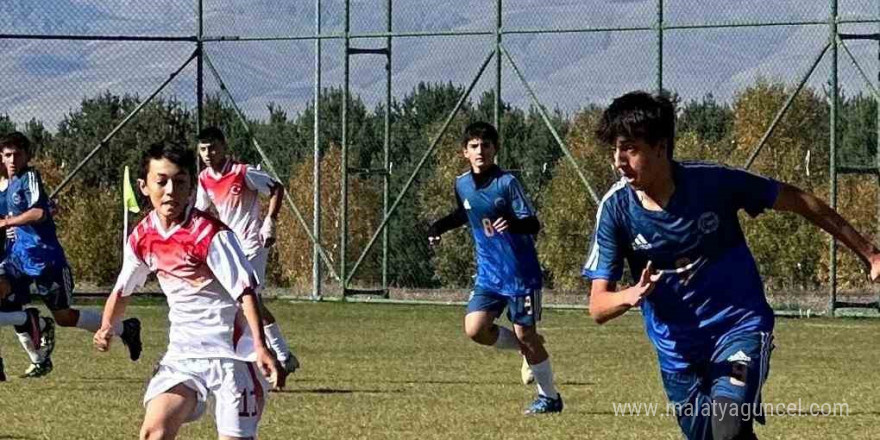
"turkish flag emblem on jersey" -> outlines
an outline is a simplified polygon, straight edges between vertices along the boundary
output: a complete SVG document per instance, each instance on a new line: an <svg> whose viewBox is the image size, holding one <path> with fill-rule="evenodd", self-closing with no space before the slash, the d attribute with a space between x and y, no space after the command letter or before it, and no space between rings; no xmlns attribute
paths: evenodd
<svg viewBox="0 0 880 440"><path fill-rule="evenodd" d="M240 195L242 191L242 185L237 182L230 186L230 192L234 195Z"/></svg>

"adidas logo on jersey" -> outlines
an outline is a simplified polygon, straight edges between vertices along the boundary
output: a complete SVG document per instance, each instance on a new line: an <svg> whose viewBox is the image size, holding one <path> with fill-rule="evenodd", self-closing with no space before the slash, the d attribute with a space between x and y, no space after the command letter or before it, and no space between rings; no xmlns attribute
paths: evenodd
<svg viewBox="0 0 880 440"><path fill-rule="evenodd" d="M652 244L645 239L642 234L638 234L633 241L631 245L634 250L647 250L653 248Z"/></svg>

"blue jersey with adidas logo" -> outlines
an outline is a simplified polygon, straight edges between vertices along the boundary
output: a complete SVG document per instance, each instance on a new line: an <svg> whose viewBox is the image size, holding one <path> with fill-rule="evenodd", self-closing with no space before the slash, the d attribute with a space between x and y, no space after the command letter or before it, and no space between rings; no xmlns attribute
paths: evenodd
<svg viewBox="0 0 880 440"><path fill-rule="evenodd" d="M9 215L18 216L32 208L41 208L44 212L43 220L34 224L15 227L15 238L7 252L6 264L11 264L13 269L33 277L40 276L47 267L61 267L66 264L64 253L57 238L55 224L49 209L48 197L44 190L43 184L38 172L32 168L28 168L11 179L6 196L6 202Z"/></svg>
<svg viewBox="0 0 880 440"><path fill-rule="evenodd" d="M661 369L665 371L680 371L709 357L717 341L743 332L772 330L774 322L772 310L767 303L758 271L741 229L737 213L741 208L754 217L775 204L779 189L779 182L744 171L713 164L692 162L673 162L675 190L663 211L648 211L642 206L634 189L623 180L616 183L602 199L596 217L596 230L583 274L587 278L617 281L622 277L624 260L628 262L632 277L638 277L650 259L656 269L681 271L664 275L641 305L647 334L657 350Z"/></svg>
<svg viewBox="0 0 880 440"><path fill-rule="evenodd" d="M493 222L501 217L522 219L535 216L535 212L526 196L522 186L513 175L494 166L488 173L492 173L488 181L478 188L471 172L459 176L455 183L455 192L466 213L475 244L477 273L475 284L476 289L511 297L527 295L542 289L542 276L532 235L512 233L508 231L498 232L492 226Z"/></svg>

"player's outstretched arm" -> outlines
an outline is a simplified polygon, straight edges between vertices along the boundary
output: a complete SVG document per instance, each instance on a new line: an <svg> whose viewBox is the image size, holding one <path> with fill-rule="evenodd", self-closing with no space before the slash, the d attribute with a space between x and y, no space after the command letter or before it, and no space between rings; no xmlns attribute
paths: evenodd
<svg viewBox="0 0 880 440"><path fill-rule="evenodd" d="M253 338L257 366L275 387L284 388L284 383L285 375L280 374L277 367L278 363L275 357L269 350L267 346L260 313L260 309L258 304L259 300L253 290L249 290L239 297L242 306L242 310Z"/></svg>
<svg viewBox="0 0 880 440"><path fill-rule="evenodd" d="M652 263L648 262L637 283L629 288L616 292L616 282L603 279L596 279L592 280L589 305L591 317L599 324L603 324L623 314L630 309L640 304L643 298L650 294L653 290L656 282L659 281L660 276L654 273Z"/></svg>
<svg viewBox="0 0 880 440"><path fill-rule="evenodd" d="M261 241L266 248L271 247L276 242L275 232L277 219L282 205L281 200L284 193L284 187L278 182L274 182L270 189L270 195L268 211L260 230L260 237Z"/></svg>
<svg viewBox="0 0 880 440"><path fill-rule="evenodd" d="M830 234L858 255L867 266L870 273L870 280L877 281L880 276L880 251L868 240L864 237L846 220L819 198L792 185L781 183L779 193L772 209L782 211L796 213Z"/></svg>
<svg viewBox="0 0 880 440"><path fill-rule="evenodd" d="M96 349L101 352L109 351L111 341L113 336L113 323L121 321L127 306L130 300L130 296L123 296L121 291L115 291L109 296L104 308L103 312L101 328L96 332L93 338L93 342Z"/></svg>
<svg viewBox="0 0 880 440"><path fill-rule="evenodd" d="M4 219L0 219L0 228L9 227L22 226L41 222L44 218L46 213L43 208L33 207L19 215L8 217Z"/></svg>

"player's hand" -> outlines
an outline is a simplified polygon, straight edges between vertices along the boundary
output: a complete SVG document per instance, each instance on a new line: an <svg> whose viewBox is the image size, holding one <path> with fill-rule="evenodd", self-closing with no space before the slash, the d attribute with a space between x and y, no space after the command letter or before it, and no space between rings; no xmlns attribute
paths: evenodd
<svg viewBox="0 0 880 440"><path fill-rule="evenodd" d="M11 292L11 285L6 276L0 276L0 300L5 299Z"/></svg>
<svg viewBox="0 0 880 440"><path fill-rule="evenodd" d="M432 247L440 245L441 241L441 236L437 235L435 236L428 236L429 245Z"/></svg>
<svg viewBox="0 0 880 440"><path fill-rule="evenodd" d="M642 300L652 292L657 281L659 281L662 276L654 271L653 263L649 260L645 268L644 268L638 281L631 289L631 294L629 303L634 307L640 304Z"/></svg>
<svg viewBox="0 0 880 440"><path fill-rule="evenodd" d="M259 232L259 236L261 243L264 247L268 248L273 246L276 240L275 235L275 222L272 218L267 216L264 220L261 228Z"/></svg>
<svg viewBox="0 0 880 440"><path fill-rule="evenodd" d="M880 253L874 253L869 259L868 263L869 265L869 274L871 282L877 282L880 278Z"/></svg>
<svg viewBox="0 0 880 440"><path fill-rule="evenodd" d="M508 229L509 225L507 221L507 220L502 217L500 217L494 221L492 225L493 229L497 232L503 232Z"/></svg>
<svg viewBox="0 0 880 440"><path fill-rule="evenodd" d="M105 352L109 350L113 335L114 337L112 327L103 327L95 333L93 339L93 343L96 349L100 352Z"/></svg>
<svg viewBox="0 0 880 440"><path fill-rule="evenodd" d="M280 364L273 354L269 350L264 347L259 347L256 352L256 363L262 373L267 379L272 384L273 388L279 389L285 387L286 378L286 374L280 366Z"/></svg>

